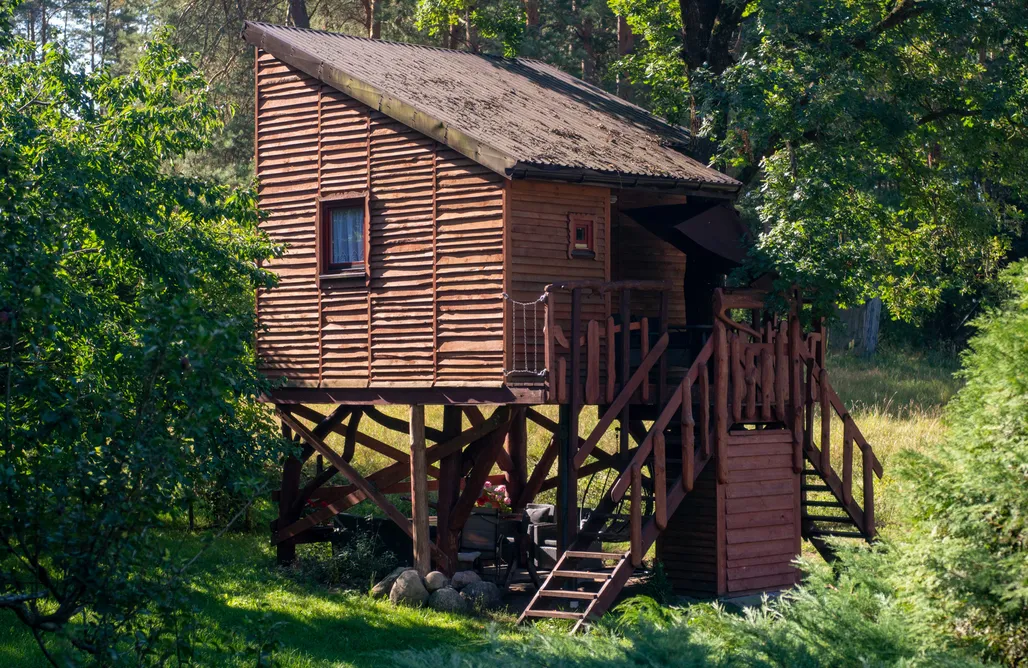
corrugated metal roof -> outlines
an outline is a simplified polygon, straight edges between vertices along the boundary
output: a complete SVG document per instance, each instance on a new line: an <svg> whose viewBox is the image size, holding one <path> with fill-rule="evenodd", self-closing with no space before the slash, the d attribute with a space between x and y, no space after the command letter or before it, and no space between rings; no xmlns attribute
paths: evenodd
<svg viewBox="0 0 1028 668"><path fill-rule="evenodd" d="M553 173L554 177L567 170L600 174L613 185L623 178L628 186L635 177L664 180L684 186L737 190L740 183L680 152L691 140L685 129L670 124L640 108L538 60L512 59L247 21L242 34L246 40L299 69L420 130L493 169L507 175Z"/></svg>

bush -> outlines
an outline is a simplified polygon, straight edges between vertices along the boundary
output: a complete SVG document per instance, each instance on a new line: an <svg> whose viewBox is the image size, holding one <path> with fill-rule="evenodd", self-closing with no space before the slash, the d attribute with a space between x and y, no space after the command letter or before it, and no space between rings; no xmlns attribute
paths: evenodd
<svg viewBox="0 0 1028 668"><path fill-rule="evenodd" d="M340 587L362 591L366 591L379 579L398 566L398 559L393 553L385 549L383 543L377 535L368 531L343 529L342 535L333 540L330 553L323 549L311 550L299 557L295 568L304 578L329 587Z"/></svg>
<svg viewBox="0 0 1028 668"><path fill-rule="evenodd" d="M985 313L974 323L978 331L963 359L965 385L947 408L950 435L932 456L908 454L900 461L910 529L896 552L912 585L912 600L930 623L977 647L987 657L1014 665L1028 661L1028 260L1009 267L1001 277L1006 296L1001 305Z"/></svg>

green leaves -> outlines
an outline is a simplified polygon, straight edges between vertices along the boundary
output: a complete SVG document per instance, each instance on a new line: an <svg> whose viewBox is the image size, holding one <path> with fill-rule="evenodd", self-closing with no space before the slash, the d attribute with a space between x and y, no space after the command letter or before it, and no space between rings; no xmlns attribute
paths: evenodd
<svg viewBox="0 0 1028 668"><path fill-rule="evenodd" d="M215 479L220 486L251 494L280 445L255 397L267 386L255 366L255 289L273 284L273 276L258 268L261 261L279 251L260 233L254 188L236 190L174 173L168 163L207 146L220 124L202 76L170 46L166 32L145 48L136 66L122 76L75 73L69 56L51 43L41 59L28 59L29 46L7 34L0 73L0 305L5 316L0 325L0 492L6 512L0 515L0 588L3 592L42 591L47 597L14 605L18 618L38 630L63 633L103 663L134 663L160 654L168 639L164 616L176 610L182 575L152 541L152 529L161 525L186 491ZM127 642L140 629L146 642Z"/></svg>
<svg viewBox="0 0 1028 668"><path fill-rule="evenodd" d="M835 300L851 305L881 295L895 316L914 321L937 306L947 293L979 291L996 273L1011 241L1021 231L1028 178L1021 155L1028 151L1028 127L1023 122L1028 86L1028 8L1017 2L983 3L952 0L912 0L879 2L760 0L744 3L692 0L667 5L651 0L612 0L612 9L625 15L642 43L620 64L633 80L647 85L647 102L659 113L691 127L698 136L696 152L749 184L742 202L760 239L749 270L750 275L775 271L782 286L798 284L827 306Z"/></svg>

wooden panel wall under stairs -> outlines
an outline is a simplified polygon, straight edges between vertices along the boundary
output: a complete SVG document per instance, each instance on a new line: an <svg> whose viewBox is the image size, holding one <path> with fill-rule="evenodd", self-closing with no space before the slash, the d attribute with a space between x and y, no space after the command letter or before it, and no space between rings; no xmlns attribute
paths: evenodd
<svg viewBox="0 0 1028 668"><path fill-rule="evenodd" d="M503 385L504 179L467 158L266 54L257 52L257 170L260 206L269 214L262 227L274 241L287 246L284 255L263 265L280 275L279 286L257 293L258 319L266 329L258 334L258 348L266 375L287 378L290 385L313 387L415 386L498 386ZM366 193L369 201L367 278L318 280L316 218L318 197Z"/></svg>
<svg viewBox="0 0 1028 668"><path fill-rule="evenodd" d="M694 485L674 514L669 518L668 525L656 541L655 558L662 563L666 575L675 593L698 598L709 598L717 595L717 523L718 489L716 481L716 466L707 466L699 475Z"/></svg>
<svg viewBox="0 0 1028 668"><path fill-rule="evenodd" d="M792 438L790 430L733 430L728 440L727 483L717 484L712 466L704 470L658 540L656 556L662 561L667 576L676 592L694 597L730 596L784 589L798 582L799 572L791 562L800 552L800 478L792 469Z"/></svg>

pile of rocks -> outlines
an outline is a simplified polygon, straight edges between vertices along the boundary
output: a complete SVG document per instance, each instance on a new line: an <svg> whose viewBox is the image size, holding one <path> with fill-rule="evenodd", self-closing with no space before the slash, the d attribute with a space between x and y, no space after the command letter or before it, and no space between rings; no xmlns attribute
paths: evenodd
<svg viewBox="0 0 1028 668"><path fill-rule="evenodd" d="M408 567L399 567L374 586L371 593L375 597L388 597L395 604L403 604L415 606L427 605L432 609L445 612L466 612L470 609L490 609L498 607L501 602L501 592L495 584L483 581L475 571L461 571L456 573L451 580L439 571L432 571L422 579L417 571Z"/></svg>

